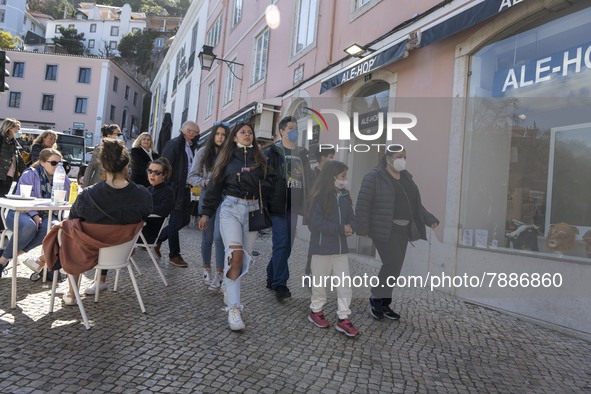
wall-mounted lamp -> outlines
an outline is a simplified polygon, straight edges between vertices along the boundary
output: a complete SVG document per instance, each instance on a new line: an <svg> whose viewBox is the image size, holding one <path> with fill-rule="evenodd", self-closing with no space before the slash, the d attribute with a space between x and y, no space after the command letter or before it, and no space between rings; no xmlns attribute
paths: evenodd
<svg viewBox="0 0 591 394"><path fill-rule="evenodd" d="M209 71L213 65L214 61L223 62L227 64L230 69L232 73L237 79L241 80L241 78L238 78L234 72L230 64L234 64L236 65L243 66L243 64L224 59L217 57L213 52L213 46L203 45L202 50L198 55L198 57L201 63L201 69L204 70Z"/></svg>
<svg viewBox="0 0 591 394"><path fill-rule="evenodd" d="M348 48L344 49L345 52L350 55L356 57L360 57L360 58L364 56L366 52L374 52L374 50L370 48L365 47L361 45L355 43L348 47Z"/></svg>

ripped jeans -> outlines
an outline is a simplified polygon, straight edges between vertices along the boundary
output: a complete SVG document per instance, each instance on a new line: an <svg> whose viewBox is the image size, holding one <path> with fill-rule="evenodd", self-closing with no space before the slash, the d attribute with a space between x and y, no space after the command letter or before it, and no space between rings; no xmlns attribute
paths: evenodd
<svg viewBox="0 0 591 394"><path fill-rule="evenodd" d="M259 208L258 200L248 200L230 196L227 196L219 207L219 214L220 230L225 250L225 257L223 285L225 289L229 308L236 305L242 308L240 297L240 285L242 277L248 272L252 259L251 255L258 232L249 232L249 213ZM232 252L236 250L243 250L243 256L242 268L239 277L234 280L228 278L227 274L230 268L230 261ZM239 246L242 248L232 250L232 246Z"/></svg>

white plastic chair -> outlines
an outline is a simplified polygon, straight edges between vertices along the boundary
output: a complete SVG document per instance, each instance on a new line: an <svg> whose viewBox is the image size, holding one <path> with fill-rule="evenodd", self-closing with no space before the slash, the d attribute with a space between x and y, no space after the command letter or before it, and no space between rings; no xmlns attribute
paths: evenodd
<svg viewBox="0 0 591 394"><path fill-rule="evenodd" d="M117 291L120 269L127 267L142 313L146 312L133 271L130 265L130 257L138 238L141 233L141 228L133 239L125 243L99 249L98 263L95 267L95 284L96 282L94 302L98 302L99 294L99 285L98 287L101 269L116 270L115 282L113 291ZM74 275L68 274L68 278L73 289L86 329L90 329L89 322L81 298L79 290L79 283L74 283ZM57 271L53 277L50 305L50 312L53 312L55 295L57 284ZM61 238L62 230L58 230L58 242L61 246Z"/></svg>
<svg viewBox="0 0 591 394"><path fill-rule="evenodd" d="M157 261L154 248L161 233L164 228L168 223L169 217L166 217L164 220L156 237L154 243L148 244L143 234L140 231L139 237L142 241L142 244L137 244L134 246L145 248L149 255L153 263L165 286L169 286L168 285L167 281L162 272ZM143 275L142 274L136 262L132 256L129 257L133 265L138 272L139 275ZM153 214L148 217L151 218L160 218L160 216Z"/></svg>

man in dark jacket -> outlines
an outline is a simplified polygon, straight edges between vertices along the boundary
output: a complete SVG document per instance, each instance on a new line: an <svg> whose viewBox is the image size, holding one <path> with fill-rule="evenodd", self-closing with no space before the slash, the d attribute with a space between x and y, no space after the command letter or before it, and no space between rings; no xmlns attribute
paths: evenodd
<svg viewBox="0 0 591 394"><path fill-rule="evenodd" d="M181 126L181 134L167 142L162 153L162 157L167 158L172 167L172 174L168 182L174 191L175 197L175 205L173 210L170 214L168 226L163 229L157 244L156 252L159 254L160 244L168 238L170 263L179 267L188 267L187 263L182 257L180 251L179 231L190 223L190 185L187 184L187 179L188 173L191 167L200 131L199 127L195 122L187 121Z"/></svg>
<svg viewBox="0 0 591 394"><path fill-rule="evenodd" d="M304 215L308 190L312 185L312 172L309 161L307 150L296 145L298 139L297 122L296 118L289 116L281 120L278 127L281 139L265 150L269 165L277 175L277 183L268 205L273 225L272 230L272 239L273 245L272 256L267 268L267 288L273 289L280 300L291 297L287 284L289 277L288 261L295 236L298 215Z"/></svg>

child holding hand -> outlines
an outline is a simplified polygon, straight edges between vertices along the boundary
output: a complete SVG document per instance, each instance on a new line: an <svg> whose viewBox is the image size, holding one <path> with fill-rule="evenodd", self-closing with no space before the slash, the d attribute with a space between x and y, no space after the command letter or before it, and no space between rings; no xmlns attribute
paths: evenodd
<svg viewBox="0 0 591 394"><path fill-rule="evenodd" d="M309 226L311 233L310 243L312 282L311 311L308 319L318 327L325 328L331 326L322 310L326 302L326 283L325 278L331 275L341 278L349 276L348 248L347 239L354 231L354 212L351 198L346 188L348 183L347 176L348 167L344 163L337 161L329 161L324 166L323 170L316 181L310 197ZM349 320L352 289L342 283L337 289L337 310L338 320L335 325L336 330L350 337L359 336L359 332Z"/></svg>

